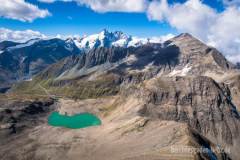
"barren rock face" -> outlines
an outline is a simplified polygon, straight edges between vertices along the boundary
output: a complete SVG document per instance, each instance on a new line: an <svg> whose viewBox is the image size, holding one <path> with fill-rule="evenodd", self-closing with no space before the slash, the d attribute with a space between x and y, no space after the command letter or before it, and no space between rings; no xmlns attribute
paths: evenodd
<svg viewBox="0 0 240 160"><path fill-rule="evenodd" d="M239 112L240 107L240 103L239 99L240 93L240 75L238 74L231 76L226 78L224 81L227 85L230 90L232 101L237 108Z"/></svg>
<svg viewBox="0 0 240 160"><path fill-rule="evenodd" d="M237 109L231 101L230 93L221 88L215 81L210 78L206 77L176 77L175 79L161 78L152 81L155 82L149 82L149 87L147 84L146 90L142 90L143 93L142 98L147 97L144 105L140 112L142 116L150 117L156 119L168 120L172 120L180 122L184 122L188 124L199 132L218 144L231 145L236 145L240 138L239 135L239 123L240 118Z"/></svg>
<svg viewBox="0 0 240 160"><path fill-rule="evenodd" d="M34 100L36 101L21 100L13 101L15 100L3 99L1 96L1 103L0 101L1 106L0 115L0 120L1 130L0 135L1 139L5 139L10 135L18 134L22 132L24 130L28 128L32 128L36 125L41 123L41 118L46 116L53 108L52 104L53 105L54 101L51 99L47 99L42 101Z"/></svg>

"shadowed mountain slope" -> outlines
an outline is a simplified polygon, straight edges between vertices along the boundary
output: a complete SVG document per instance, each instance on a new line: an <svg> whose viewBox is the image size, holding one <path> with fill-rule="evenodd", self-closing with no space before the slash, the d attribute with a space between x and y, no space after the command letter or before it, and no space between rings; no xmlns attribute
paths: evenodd
<svg viewBox="0 0 240 160"><path fill-rule="evenodd" d="M80 52L78 48L76 47L74 43L70 43L59 39L44 40L38 39L34 39L24 43L17 43L5 41L0 43L1 52L0 57L0 71L1 69L0 76L1 86L7 86L14 82L29 79L31 79L33 75L37 74L51 64L57 62L61 59L68 56L75 54L79 54Z"/></svg>

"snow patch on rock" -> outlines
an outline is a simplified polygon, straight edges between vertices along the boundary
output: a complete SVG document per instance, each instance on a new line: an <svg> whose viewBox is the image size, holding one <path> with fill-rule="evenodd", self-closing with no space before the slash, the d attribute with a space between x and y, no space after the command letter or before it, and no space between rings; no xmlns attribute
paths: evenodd
<svg viewBox="0 0 240 160"><path fill-rule="evenodd" d="M24 43L11 47L6 48L9 50L14 50L15 49L27 47L33 45L35 43L40 41L42 39L33 39L31 40L30 40L25 43Z"/></svg>
<svg viewBox="0 0 240 160"><path fill-rule="evenodd" d="M186 76L188 72L192 69L192 67L188 65L187 64L184 68L180 69L175 69L171 72L169 74L170 77L175 76Z"/></svg>

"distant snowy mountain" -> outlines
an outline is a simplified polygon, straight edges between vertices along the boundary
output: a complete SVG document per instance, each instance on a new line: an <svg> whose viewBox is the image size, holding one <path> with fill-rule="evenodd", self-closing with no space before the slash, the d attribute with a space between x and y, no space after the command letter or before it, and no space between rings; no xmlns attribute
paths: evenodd
<svg viewBox="0 0 240 160"><path fill-rule="evenodd" d="M132 47L136 47L149 43L161 43L173 37L174 36L170 34L168 35L163 37L143 38L133 37L124 33L120 31L110 32L108 30L104 29L103 31L98 34L95 34L87 36L81 38L77 37L71 37L66 40L68 41L72 40L79 49L84 50L88 50L93 48L102 47L109 47L113 46L118 47L125 47L123 48Z"/></svg>
<svg viewBox="0 0 240 160"><path fill-rule="evenodd" d="M70 47L74 44L81 50L88 50L94 48L103 47L107 47L107 48L112 46L119 47L125 47L123 48L132 47L136 47L149 43L162 43L167 40L174 37L174 35L170 34L169 34L165 36L157 37L145 38L141 38L129 35L126 34L120 31L111 32L105 29L104 30L97 34L90 35L82 37L78 36L72 36L68 37L64 36L63 37L59 35L56 37L48 37L31 39L23 43L7 41L0 42L0 53L4 52L4 50L8 50L8 51L33 45L38 42L41 41L48 41L54 39L60 39L65 41L65 48L69 50L70 51L74 48Z"/></svg>

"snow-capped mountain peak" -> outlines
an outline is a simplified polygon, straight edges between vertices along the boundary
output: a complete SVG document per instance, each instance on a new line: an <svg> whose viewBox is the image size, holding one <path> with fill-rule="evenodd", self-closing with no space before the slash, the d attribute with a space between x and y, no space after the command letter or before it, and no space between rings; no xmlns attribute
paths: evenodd
<svg viewBox="0 0 240 160"><path fill-rule="evenodd" d="M124 33L121 31L119 31L111 32L105 29L104 30L100 32L100 33L82 37L83 38L78 37L74 37L72 38L76 46L81 50L88 50L93 48L102 47L109 47L113 46L118 47L126 47L124 48L131 47L136 47L149 43L161 43L173 37L173 35L169 35L162 37L143 38L133 37Z"/></svg>
<svg viewBox="0 0 240 160"><path fill-rule="evenodd" d="M159 39L154 38L153 40L146 38L141 38L133 37L124 33L120 31L111 32L105 29L104 30L100 32L100 33L82 37L83 38L75 37L74 36L73 40L76 46L78 46L79 49L84 50L88 50L93 48L102 47L109 47L113 46L118 47L129 47L131 46L136 47L150 42L155 43L159 43L163 41L159 38Z"/></svg>

